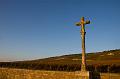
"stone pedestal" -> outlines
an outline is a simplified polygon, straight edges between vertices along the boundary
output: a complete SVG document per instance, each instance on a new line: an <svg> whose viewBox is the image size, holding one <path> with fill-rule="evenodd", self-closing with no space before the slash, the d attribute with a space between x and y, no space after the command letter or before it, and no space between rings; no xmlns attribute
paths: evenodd
<svg viewBox="0 0 120 79"><path fill-rule="evenodd" d="M75 74L77 77L77 79L100 79L100 74L96 72L84 71L76 71Z"/></svg>
<svg viewBox="0 0 120 79"><path fill-rule="evenodd" d="M91 78L90 73L89 71L78 71L74 73L76 74L75 75L79 76L78 77L78 79L91 79L90 76Z"/></svg>

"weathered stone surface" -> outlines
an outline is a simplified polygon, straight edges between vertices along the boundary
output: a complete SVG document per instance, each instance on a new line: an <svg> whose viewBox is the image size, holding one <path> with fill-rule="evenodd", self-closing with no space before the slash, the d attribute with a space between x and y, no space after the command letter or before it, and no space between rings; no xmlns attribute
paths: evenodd
<svg viewBox="0 0 120 79"><path fill-rule="evenodd" d="M76 72L72 72L58 71L48 71L34 70L20 69L16 69L4 68L0 68L0 79L83 79L82 76L86 76L87 75L88 76L90 73L91 72L85 72L83 73L84 72L81 73L80 71ZM111 74L105 73L101 73L100 75L100 79L119 79L120 78L120 74L116 74L110 73ZM95 77L92 79L97 79ZM87 79L89 78L86 77L86 78Z"/></svg>
<svg viewBox="0 0 120 79"><path fill-rule="evenodd" d="M88 71L83 71L85 72L81 71L79 72L75 72L75 76L78 76L79 78L80 79L84 79L82 78L87 79L91 79L89 78L90 74Z"/></svg>
<svg viewBox="0 0 120 79"><path fill-rule="evenodd" d="M82 47L82 58L81 71L86 71L86 59L85 50L86 52L85 45L85 33L86 35L85 29L85 25L90 23L90 21L85 21L83 16L80 21L81 22L79 22L75 25L80 26L81 26L81 33Z"/></svg>

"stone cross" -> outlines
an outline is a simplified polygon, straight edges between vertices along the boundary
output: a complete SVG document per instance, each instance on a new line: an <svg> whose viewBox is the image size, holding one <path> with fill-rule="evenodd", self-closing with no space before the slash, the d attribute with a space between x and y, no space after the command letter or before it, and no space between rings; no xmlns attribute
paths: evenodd
<svg viewBox="0 0 120 79"><path fill-rule="evenodd" d="M90 24L90 21L89 20L85 21L83 16L80 21L81 22L76 23L76 26L81 26L81 32L82 46L82 58L81 71L86 71L86 62L85 49L85 34L86 34L85 30L85 26L86 24Z"/></svg>

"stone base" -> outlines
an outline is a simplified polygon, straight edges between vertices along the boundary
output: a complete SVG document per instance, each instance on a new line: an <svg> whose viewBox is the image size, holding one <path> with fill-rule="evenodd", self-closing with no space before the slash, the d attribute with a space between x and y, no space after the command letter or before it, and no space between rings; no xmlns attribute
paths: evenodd
<svg viewBox="0 0 120 79"><path fill-rule="evenodd" d="M99 73L87 71L77 71L78 72L75 72L76 77L77 75L77 79L100 79L100 77Z"/></svg>
<svg viewBox="0 0 120 79"><path fill-rule="evenodd" d="M78 77L78 79L90 79L90 72L88 71L78 71L74 73L76 74L75 75L79 76Z"/></svg>

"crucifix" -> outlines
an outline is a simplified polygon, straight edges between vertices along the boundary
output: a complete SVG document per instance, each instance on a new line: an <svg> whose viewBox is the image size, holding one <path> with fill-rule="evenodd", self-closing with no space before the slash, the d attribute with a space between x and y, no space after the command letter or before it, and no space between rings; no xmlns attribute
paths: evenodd
<svg viewBox="0 0 120 79"><path fill-rule="evenodd" d="M85 26L86 24L90 24L90 21L89 20L85 21L83 16L80 21L81 22L76 23L76 26L81 26L81 33L82 47L82 60L81 67L81 71L86 71L86 62L85 49L85 34L86 34L85 30Z"/></svg>

